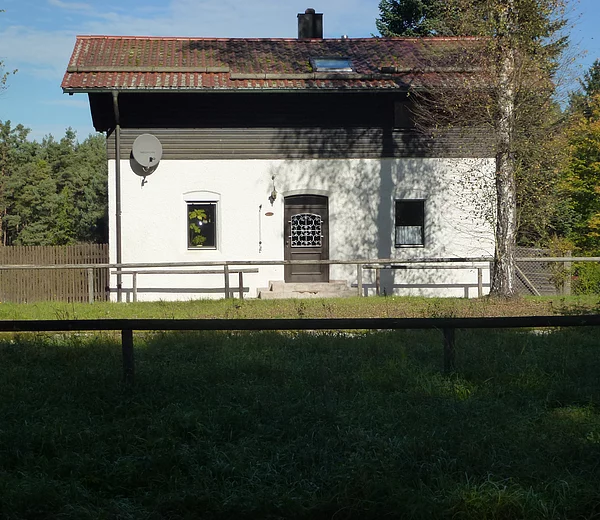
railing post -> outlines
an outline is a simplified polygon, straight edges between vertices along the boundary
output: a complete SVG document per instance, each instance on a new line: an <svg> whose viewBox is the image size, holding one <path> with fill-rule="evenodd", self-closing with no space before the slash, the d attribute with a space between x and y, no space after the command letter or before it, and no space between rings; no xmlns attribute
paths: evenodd
<svg viewBox="0 0 600 520"><path fill-rule="evenodd" d="M224 266L224 275L225 299L228 299L230 296L229 272L229 267L226 263Z"/></svg>
<svg viewBox="0 0 600 520"><path fill-rule="evenodd" d="M453 372L455 368L455 328L443 328L443 335L444 359L443 367L446 374Z"/></svg>
<svg viewBox="0 0 600 520"><path fill-rule="evenodd" d="M94 289L94 273L93 268L88 268L87 270L88 286L88 303L93 304L95 300Z"/></svg>
<svg viewBox="0 0 600 520"><path fill-rule="evenodd" d="M357 280L358 292L358 296L361 297L363 296L363 273L362 266L361 264L357 264Z"/></svg>
<svg viewBox="0 0 600 520"><path fill-rule="evenodd" d="M565 261L563 264L565 273L564 277L563 290L563 295L571 295L571 291L572 287L571 285L572 275L572 263L569 261ZM567 252L568 257L571 257L572 251Z"/></svg>
<svg viewBox="0 0 600 520"><path fill-rule="evenodd" d="M118 267L116 272L117 278L117 302L122 302L122 272L120 268L121 267Z"/></svg>
<svg viewBox="0 0 600 520"><path fill-rule="evenodd" d="M239 274L238 272L239 282L239 296L240 300L243 300L244 299L244 295L243 272L240 270Z"/></svg>
<svg viewBox="0 0 600 520"><path fill-rule="evenodd" d="M134 382L135 371L134 360L133 337L133 330L129 329L125 329L121 331L122 339L123 372L123 380L125 384L133 384Z"/></svg>
<svg viewBox="0 0 600 520"><path fill-rule="evenodd" d="M133 302L137 302L137 272L133 272L132 277L132 295Z"/></svg>
<svg viewBox="0 0 600 520"><path fill-rule="evenodd" d="M478 282L478 296L480 299L483 295L483 270L480 266L477 270Z"/></svg>

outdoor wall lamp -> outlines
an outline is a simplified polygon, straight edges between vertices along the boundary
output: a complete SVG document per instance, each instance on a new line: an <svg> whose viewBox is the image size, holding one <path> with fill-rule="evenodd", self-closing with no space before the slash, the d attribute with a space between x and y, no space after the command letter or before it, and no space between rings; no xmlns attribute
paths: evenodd
<svg viewBox="0 0 600 520"><path fill-rule="evenodd" d="M272 179L272 186L273 188L271 193L269 197L269 200L270 202L272 206L277 197L277 193L274 182L275 177L273 174Z"/></svg>

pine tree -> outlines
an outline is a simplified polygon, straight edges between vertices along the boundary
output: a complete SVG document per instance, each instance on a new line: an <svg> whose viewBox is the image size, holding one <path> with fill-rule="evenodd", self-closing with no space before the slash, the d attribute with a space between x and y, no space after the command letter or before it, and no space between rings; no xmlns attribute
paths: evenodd
<svg viewBox="0 0 600 520"><path fill-rule="evenodd" d="M381 0L379 6L380 18L376 20L376 26L382 36L389 37L403 36L410 37L418 36L449 35L453 34L450 28L446 23L443 15L443 2L439 0Z"/></svg>
<svg viewBox="0 0 600 520"><path fill-rule="evenodd" d="M579 80L581 90L571 94L569 101L569 108L572 113L580 111L586 113L589 117L593 111L593 100L595 95L600 94L600 60L596 59L591 68L584 72L583 79Z"/></svg>
<svg viewBox="0 0 600 520"><path fill-rule="evenodd" d="M41 143L27 140L29 131L21 125L14 126L8 121L0 124L0 219L2 234L1 245L61 245L82 242L107 242L107 169L105 139L101 134L90 136L81 143L77 143L75 133L69 128L61 140L57 141L50 135L43 139Z"/></svg>

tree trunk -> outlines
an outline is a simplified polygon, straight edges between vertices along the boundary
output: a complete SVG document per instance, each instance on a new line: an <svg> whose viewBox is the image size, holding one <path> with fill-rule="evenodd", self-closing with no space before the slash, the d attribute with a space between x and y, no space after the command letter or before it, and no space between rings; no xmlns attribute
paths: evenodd
<svg viewBox="0 0 600 520"><path fill-rule="evenodd" d="M514 255L516 235L516 200L515 157L513 147L513 138L515 119L515 52L511 45L504 48L499 45L500 56L498 102L499 113L497 131L496 178L496 219L495 242L495 256L490 295L508 298L516 296L515 285L515 264Z"/></svg>

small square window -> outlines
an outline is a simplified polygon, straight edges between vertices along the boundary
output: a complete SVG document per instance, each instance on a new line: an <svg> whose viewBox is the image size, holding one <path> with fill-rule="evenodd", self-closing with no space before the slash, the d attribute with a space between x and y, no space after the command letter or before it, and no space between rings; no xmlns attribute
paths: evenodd
<svg viewBox="0 0 600 520"><path fill-rule="evenodd" d="M187 203L188 244L188 248L217 248L216 237L216 202L209 202L197 203Z"/></svg>
<svg viewBox="0 0 600 520"><path fill-rule="evenodd" d="M395 200L395 247L412 246L424 246L424 238L425 216L424 208L425 200Z"/></svg>

